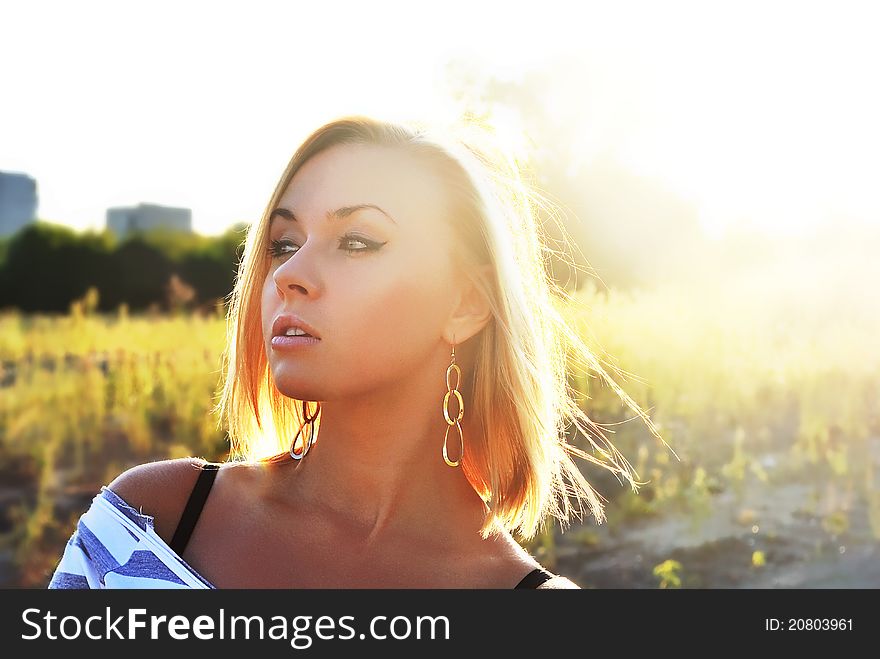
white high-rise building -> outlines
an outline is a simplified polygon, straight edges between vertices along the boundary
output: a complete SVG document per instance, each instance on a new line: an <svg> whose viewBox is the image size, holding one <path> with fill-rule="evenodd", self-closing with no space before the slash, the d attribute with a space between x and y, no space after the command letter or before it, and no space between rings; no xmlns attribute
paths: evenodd
<svg viewBox="0 0 880 659"><path fill-rule="evenodd" d="M0 172L0 236L10 236L26 225L35 221L37 208L37 190L36 181L28 175L22 173Z"/></svg>
<svg viewBox="0 0 880 659"><path fill-rule="evenodd" d="M185 232L192 232L192 214L190 209L166 207L154 204L141 203L134 207L120 207L108 209L106 215L107 228L115 234L120 239L124 239L131 231L148 231L161 228Z"/></svg>

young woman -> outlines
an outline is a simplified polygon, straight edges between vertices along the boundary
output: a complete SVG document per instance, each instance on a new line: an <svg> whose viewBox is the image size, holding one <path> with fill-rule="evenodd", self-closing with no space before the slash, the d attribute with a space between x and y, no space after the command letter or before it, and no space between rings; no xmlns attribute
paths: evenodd
<svg viewBox="0 0 880 659"><path fill-rule="evenodd" d="M100 492L69 542L49 587L440 588L578 588L570 579L548 572L513 539L532 537L549 515L564 522L587 507L601 523L602 502L571 459L574 455L611 470L635 485L631 466L598 431L599 443L588 432L597 428L570 396L565 370L573 355L613 382L557 312L532 201L515 170L457 142L365 117L347 117L318 128L298 149L285 170L260 221L250 227L230 307L224 366L225 383L218 409L228 427L234 460L219 465L192 458L157 462L129 469ZM593 446L589 453L567 444L563 430L574 423ZM613 384L620 395L650 423L629 397Z"/></svg>

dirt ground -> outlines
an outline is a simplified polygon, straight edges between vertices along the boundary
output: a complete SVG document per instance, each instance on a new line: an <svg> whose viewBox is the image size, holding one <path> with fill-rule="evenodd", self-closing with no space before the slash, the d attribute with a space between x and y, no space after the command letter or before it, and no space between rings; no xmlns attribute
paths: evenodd
<svg viewBox="0 0 880 659"><path fill-rule="evenodd" d="M688 510L673 510L661 516L643 518L618 525L587 523L573 527L557 537L557 571L570 577L583 588L657 588L661 580L653 572L653 567L671 558L682 565L677 572L683 588L880 588L880 528L872 529L870 504L864 495L836 491L826 484L799 482L782 484L762 483L756 479L747 483L739 493L724 491L712 496L707 515L701 519ZM753 563L753 553L761 552L761 559Z"/></svg>

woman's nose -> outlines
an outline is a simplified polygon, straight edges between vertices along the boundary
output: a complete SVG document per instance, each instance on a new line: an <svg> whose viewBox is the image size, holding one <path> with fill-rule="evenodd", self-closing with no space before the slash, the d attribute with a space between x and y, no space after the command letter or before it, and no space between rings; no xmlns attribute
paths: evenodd
<svg viewBox="0 0 880 659"><path fill-rule="evenodd" d="M310 291L304 285L295 283L283 284L279 284L276 280L277 289L279 293L279 296L283 298L289 295L288 291L296 291L307 296Z"/></svg>
<svg viewBox="0 0 880 659"><path fill-rule="evenodd" d="M310 257L304 247L299 249L280 266L276 269L273 275L278 293L282 297L289 296L295 292L304 295L312 295L317 288L316 278L313 271L314 267L314 259Z"/></svg>

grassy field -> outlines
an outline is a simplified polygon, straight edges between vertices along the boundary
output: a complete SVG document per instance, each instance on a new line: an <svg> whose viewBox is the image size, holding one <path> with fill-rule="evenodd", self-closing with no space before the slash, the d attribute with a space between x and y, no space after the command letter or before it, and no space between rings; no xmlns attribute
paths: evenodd
<svg viewBox="0 0 880 659"><path fill-rule="evenodd" d="M95 316L76 311L68 316L25 316L9 313L0 318L0 507L0 548L3 558L0 574L8 585L35 586L45 584L78 518L98 489L128 467L147 460L194 455L217 460L225 457L225 436L210 413L217 387L224 336L224 321L218 317L128 317L124 310L112 317Z"/></svg>
<svg viewBox="0 0 880 659"><path fill-rule="evenodd" d="M876 348L878 321L873 309L841 314L835 306L849 299L835 290L800 298L784 286L770 292L755 279L723 293L707 284L621 293L585 288L563 309L600 357L619 370L615 380L649 413L678 459L592 374L570 373L591 418L601 423L647 483L635 494L587 464L584 472L609 501L607 524L584 520L564 533L552 526L528 545L544 561L587 587L675 587L846 584L858 577L880 587L880 571L860 572L863 561L876 561L880 526L880 352ZM44 587L78 518L100 487L130 465L149 460L195 454L219 461L225 457L225 438L210 410L215 401L224 336L223 316L129 316L123 308L113 316L93 315L86 300L64 317L0 315L0 586Z"/></svg>

